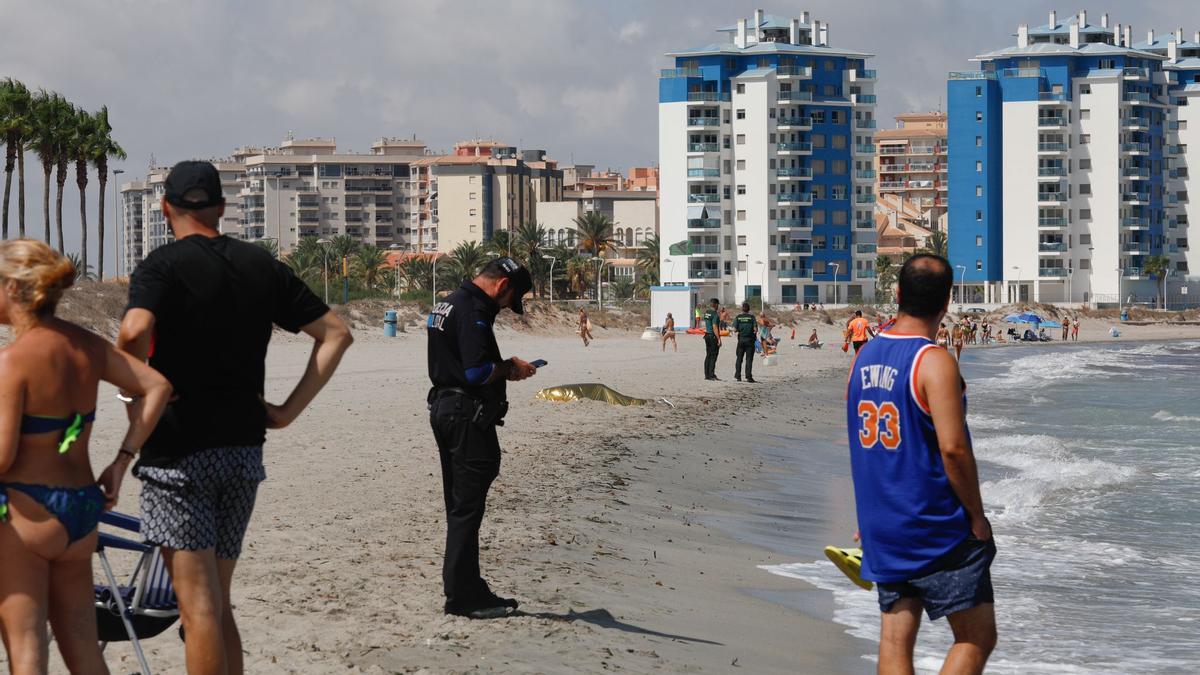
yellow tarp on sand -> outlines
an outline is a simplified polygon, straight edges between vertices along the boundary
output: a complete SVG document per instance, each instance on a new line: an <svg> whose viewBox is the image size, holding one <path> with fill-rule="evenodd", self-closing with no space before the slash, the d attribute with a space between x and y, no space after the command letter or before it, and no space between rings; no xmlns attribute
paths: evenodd
<svg viewBox="0 0 1200 675"><path fill-rule="evenodd" d="M580 384L562 385L541 390L536 394L535 398L542 400L561 402L577 401L587 399L595 400L625 406L647 404L648 400L629 397L622 394L605 385L597 383Z"/></svg>

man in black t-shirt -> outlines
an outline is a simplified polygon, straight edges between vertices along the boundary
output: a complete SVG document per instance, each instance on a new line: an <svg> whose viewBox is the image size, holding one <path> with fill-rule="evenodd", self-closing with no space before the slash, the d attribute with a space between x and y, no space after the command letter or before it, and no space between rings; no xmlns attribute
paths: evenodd
<svg viewBox="0 0 1200 675"><path fill-rule="evenodd" d="M741 376L743 360L745 357L745 367L746 381L752 383L756 382L753 377L753 362L755 355L755 345L758 322L755 316L750 313L750 306L748 302L743 302L741 306L742 312L734 320L734 326L737 336L737 345L735 367L735 380L741 381Z"/></svg>
<svg viewBox="0 0 1200 675"><path fill-rule="evenodd" d="M331 377L352 339L348 328L282 263L261 247L222 236L216 228L225 206L218 171L208 162L180 162L166 178L162 209L177 241L152 251L132 274L128 303L117 345L137 358L144 358L171 381L176 395L143 448L133 474L143 481L141 533L147 541L161 547L176 592L187 637L185 644L189 672L242 672L241 642L228 600L232 576L254 504L258 483L265 478L261 453L267 428L282 428L293 422ZM276 406L263 400L266 349L275 325L293 332L305 331L316 343L306 371L286 401ZM139 403L133 401L130 415L140 415Z"/></svg>

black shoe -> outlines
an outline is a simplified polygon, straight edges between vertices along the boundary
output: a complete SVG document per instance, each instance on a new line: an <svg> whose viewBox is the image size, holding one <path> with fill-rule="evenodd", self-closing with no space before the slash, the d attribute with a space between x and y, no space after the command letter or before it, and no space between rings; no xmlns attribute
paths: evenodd
<svg viewBox="0 0 1200 675"><path fill-rule="evenodd" d="M519 602L515 599L493 596L468 604L458 604L446 603L444 609L445 613L475 619L492 619L507 616L519 607Z"/></svg>
<svg viewBox="0 0 1200 675"><path fill-rule="evenodd" d="M735 380L739 382L743 381L741 380L743 379L739 376L735 376Z"/></svg>
<svg viewBox="0 0 1200 675"><path fill-rule="evenodd" d="M749 377L745 380L749 383L756 383L756 379L755 381L754 379Z"/></svg>

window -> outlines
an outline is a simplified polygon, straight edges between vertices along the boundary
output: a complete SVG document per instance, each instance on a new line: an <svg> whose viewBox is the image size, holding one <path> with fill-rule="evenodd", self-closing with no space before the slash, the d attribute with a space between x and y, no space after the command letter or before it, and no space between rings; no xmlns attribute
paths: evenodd
<svg viewBox="0 0 1200 675"><path fill-rule="evenodd" d="M824 96L828 97L832 97L837 95L838 91L838 87L831 85L824 85L822 88L822 92Z"/></svg>
<svg viewBox="0 0 1200 675"><path fill-rule="evenodd" d="M723 160L723 174L727 174L731 173L731 164L732 166L731 160Z"/></svg>
<svg viewBox="0 0 1200 675"><path fill-rule="evenodd" d="M832 211L832 225L846 225L848 221L848 211Z"/></svg>
<svg viewBox="0 0 1200 675"><path fill-rule="evenodd" d="M813 175L825 175L825 161L821 159L815 159L810 161L810 168L812 169Z"/></svg>
<svg viewBox="0 0 1200 675"><path fill-rule="evenodd" d="M976 265L976 270L978 271L982 271L982 261L978 259L977 258Z"/></svg>
<svg viewBox="0 0 1200 675"><path fill-rule="evenodd" d="M826 111L822 110L814 110L810 114L813 124L824 124Z"/></svg>
<svg viewBox="0 0 1200 675"><path fill-rule="evenodd" d="M832 124L843 124L843 111L837 110L831 110L830 113L830 120Z"/></svg>
<svg viewBox="0 0 1200 675"><path fill-rule="evenodd" d="M835 70L836 65L834 59L827 59L824 63L824 71L831 71Z"/></svg>
<svg viewBox="0 0 1200 675"><path fill-rule="evenodd" d="M746 160L742 159L738 159L736 162L736 166L737 170L742 171L740 170L745 170L746 166Z"/></svg>
<svg viewBox="0 0 1200 675"><path fill-rule="evenodd" d="M770 108L768 112L769 112L769 118L774 119L776 116L776 112L774 108Z"/></svg>
<svg viewBox="0 0 1200 675"><path fill-rule="evenodd" d="M739 259L737 268L739 272L743 272L746 271L746 261L742 260L740 260Z"/></svg>
<svg viewBox="0 0 1200 675"><path fill-rule="evenodd" d="M1081 220L1090 220L1092 218L1090 209L1080 209L1079 216Z"/></svg>
<svg viewBox="0 0 1200 675"><path fill-rule="evenodd" d="M826 147L826 138L824 134L812 134L810 138L811 143L814 148L822 148Z"/></svg>
<svg viewBox="0 0 1200 675"><path fill-rule="evenodd" d="M473 208L469 209L469 216L473 216L472 217L477 215L477 209Z"/></svg>
<svg viewBox="0 0 1200 675"><path fill-rule="evenodd" d="M1089 170L1092 168L1090 159L1080 159L1079 161L1078 168L1081 170Z"/></svg>
<svg viewBox="0 0 1200 675"><path fill-rule="evenodd" d="M741 246L745 246L746 244L746 235L738 235L737 240L738 245Z"/></svg>
<svg viewBox="0 0 1200 675"><path fill-rule="evenodd" d="M977 185L976 188L976 196L979 197L983 196L983 189L981 185Z"/></svg>
<svg viewBox="0 0 1200 675"><path fill-rule="evenodd" d="M723 147L728 150L731 146L730 141L730 136L728 135L724 135L723 138Z"/></svg>
<svg viewBox="0 0 1200 675"><path fill-rule="evenodd" d="M776 270L776 264L777 264L776 260L773 259L769 261L769 268L772 272Z"/></svg>
<svg viewBox="0 0 1200 675"><path fill-rule="evenodd" d="M977 122L982 122L983 120L983 114L981 111L977 111L975 116Z"/></svg>
<svg viewBox="0 0 1200 675"><path fill-rule="evenodd" d="M1091 234L1079 234L1079 241L1080 245L1089 245L1092 243Z"/></svg>
<svg viewBox="0 0 1200 675"><path fill-rule="evenodd" d="M776 143L777 139L776 134L772 132L772 133L769 134L769 143L773 144Z"/></svg>
<svg viewBox="0 0 1200 675"><path fill-rule="evenodd" d="M736 112L736 118L739 119L745 119L746 113L745 114L745 109L737 109Z"/></svg>
<svg viewBox="0 0 1200 675"><path fill-rule="evenodd" d="M730 118L730 113L728 110L724 110L726 111L723 111L723 122L726 124L730 123L731 119Z"/></svg>
<svg viewBox="0 0 1200 675"><path fill-rule="evenodd" d="M1090 144L1090 134L1081 134L1079 137L1079 145Z"/></svg>
<svg viewBox="0 0 1200 675"><path fill-rule="evenodd" d="M469 192L469 200L476 200L477 198L477 193L473 192Z"/></svg>
<svg viewBox="0 0 1200 675"><path fill-rule="evenodd" d="M983 244L983 239L982 235L977 235L976 238L976 246L980 248Z"/></svg>
<svg viewBox="0 0 1200 675"><path fill-rule="evenodd" d="M983 145L982 136L976 136L975 139L975 143L976 147L980 147Z"/></svg>
<svg viewBox="0 0 1200 675"><path fill-rule="evenodd" d="M846 148L847 144L847 136L838 134L840 135L832 135L830 141L831 139L831 147L835 149L842 149Z"/></svg>
<svg viewBox="0 0 1200 675"><path fill-rule="evenodd" d="M1079 268L1082 270L1086 269L1090 269L1090 259L1079 259Z"/></svg>
<svg viewBox="0 0 1200 675"><path fill-rule="evenodd" d="M744 94L745 92L745 84L743 83L737 83L736 86L736 93L739 94Z"/></svg>
<svg viewBox="0 0 1200 675"><path fill-rule="evenodd" d="M834 250L846 250L846 237L843 235L836 235L833 237L832 248Z"/></svg>
<svg viewBox="0 0 1200 675"><path fill-rule="evenodd" d="M741 195L746 195L746 187L743 183L736 186L736 194Z"/></svg>
<svg viewBox="0 0 1200 675"><path fill-rule="evenodd" d="M982 221L982 211L980 210L976 210L975 215L976 222L977 221Z"/></svg>
<svg viewBox="0 0 1200 675"><path fill-rule="evenodd" d="M1079 189L1079 195L1091 195L1091 188L1090 184L1080 184Z"/></svg>
<svg viewBox="0 0 1200 675"><path fill-rule="evenodd" d="M982 87L980 86L976 86L975 89L975 93L976 97L981 97L982 95Z"/></svg>
<svg viewBox="0 0 1200 675"><path fill-rule="evenodd" d="M1080 109L1080 120L1086 120L1090 119L1090 109Z"/></svg>
<svg viewBox="0 0 1200 675"><path fill-rule="evenodd" d="M823 235L817 235L812 238L812 245L815 250L824 250L826 247L826 237Z"/></svg>
<svg viewBox="0 0 1200 675"><path fill-rule="evenodd" d="M982 172L983 164L982 166L982 161L976 161L975 165L977 173L978 172Z"/></svg>
<svg viewBox="0 0 1200 675"><path fill-rule="evenodd" d="M833 160L831 165L832 169L832 173L835 175L843 175L847 174L847 162L844 160Z"/></svg>
<svg viewBox="0 0 1200 675"><path fill-rule="evenodd" d="M812 219L814 225L822 225L826 224L826 211L823 209L816 209L811 211L811 215Z"/></svg>
<svg viewBox="0 0 1200 675"><path fill-rule="evenodd" d="M738 134L736 137L736 144L741 145L745 144L745 134Z"/></svg>
<svg viewBox="0 0 1200 675"><path fill-rule="evenodd" d="M729 210L723 210L723 220L724 224L732 224L732 212Z"/></svg>
<svg viewBox="0 0 1200 675"><path fill-rule="evenodd" d="M737 213L737 220L740 221L745 221L746 219L746 211L744 210L738 210Z"/></svg>
<svg viewBox="0 0 1200 675"><path fill-rule="evenodd" d="M1087 95L1092 93L1091 91L1090 84L1081 84L1079 88L1079 94L1083 95Z"/></svg>
<svg viewBox="0 0 1200 675"><path fill-rule="evenodd" d="M776 245L776 235L769 235L769 245L773 246Z"/></svg>

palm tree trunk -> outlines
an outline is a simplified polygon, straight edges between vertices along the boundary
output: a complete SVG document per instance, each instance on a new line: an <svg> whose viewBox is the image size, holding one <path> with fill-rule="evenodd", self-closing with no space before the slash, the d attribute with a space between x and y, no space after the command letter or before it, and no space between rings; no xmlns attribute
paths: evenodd
<svg viewBox="0 0 1200 675"><path fill-rule="evenodd" d="M11 140L7 145L5 168L5 182L2 211L2 226L0 226L0 233L3 239L8 239L8 220L10 201L11 186L15 160L15 148Z"/></svg>
<svg viewBox="0 0 1200 675"><path fill-rule="evenodd" d="M19 231L21 239L25 237L25 183L24 160L24 149L18 145L17 154L18 192L18 213Z"/></svg>
<svg viewBox="0 0 1200 675"><path fill-rule="evenodd" d="M81 264L85 274L89 268L88 257L88 234L86 204L86 182L82 181L77 181L79 192L80 225L81 235Z"/></svg>
<svg viewBox="0 0 1200 675"><path fill-rule="evenodd" d="M98 281L102 281L104 272L105 234L105 197L107 178L106 172L99 174L98 217L98 262L96 274Z"/></svg>
<svg viewBox="0 0 1200 675"><path fill-rule="evenodd" d="M65 189L66 175L66 166L63 162L57 165L56 178L57 187L56 194L56 225L58 241L58 249L60 254L65 254L65 243L63 227L63 215L62 211L63 203L63 194Z"/></svg>
<svg viewBox="0 0 1200 675"><path fill-rule="evenodd" d="M43 162L43 172L44 176L43 187L43 208L44 220L45 242L48 246L51 245L51 231L50 200L51 166L48 162Z"/></svg>

